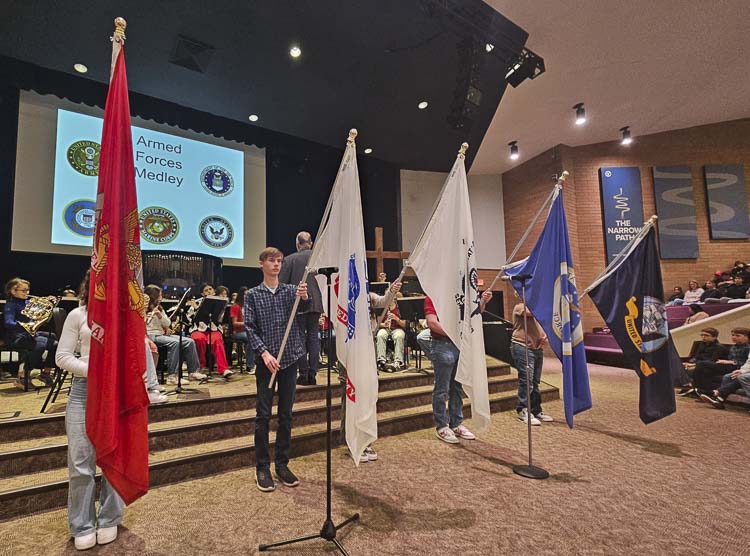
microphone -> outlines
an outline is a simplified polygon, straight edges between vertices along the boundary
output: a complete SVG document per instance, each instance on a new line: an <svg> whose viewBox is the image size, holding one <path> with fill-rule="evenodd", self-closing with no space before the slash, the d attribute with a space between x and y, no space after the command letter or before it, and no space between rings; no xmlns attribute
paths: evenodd
<svg viewBox="0 0 750 556"><path fill-rule="evenodd" d="M534 276L531 274L526 273L528 274L522 274L515 276L503 275L500 280L507 281L511 281L524 282L532 278Z"/></svg>
<svg viewBox="0 0 750 556"><path fill-rule="evenodd" d="M327 276L331 276L333 274L338 272L340 268L333 266L329 267L325 267L319 268L316 270L316 274Z"/></svg>

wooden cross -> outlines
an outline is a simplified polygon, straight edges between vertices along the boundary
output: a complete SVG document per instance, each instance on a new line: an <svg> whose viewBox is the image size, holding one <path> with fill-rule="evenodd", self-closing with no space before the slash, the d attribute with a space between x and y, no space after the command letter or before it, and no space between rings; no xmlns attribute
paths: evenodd
<svg viewBox="0 0 750 556"><path fill-rule="evenodd" d="M384 270L384 259L395 259L400 260L407 259L410 253L405 251L384 251L383 244L383 227L375 227L375 250L369 250L365 252L368 259L376 259L376 276L379 276Z"/></svg>

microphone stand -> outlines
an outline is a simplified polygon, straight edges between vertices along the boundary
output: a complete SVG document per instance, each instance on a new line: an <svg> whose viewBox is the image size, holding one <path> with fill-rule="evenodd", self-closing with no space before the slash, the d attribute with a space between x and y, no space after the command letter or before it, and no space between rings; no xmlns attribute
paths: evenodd
<svg viewBox="0 0 750 556"><path fill-rule="evenodd" d="M341 543L336 537L336 532L343 527L359 519L361 515L357 512L338 525L334 524L332 518L332 474L331 455L332 451L331 432L331 403L332 398L331 387L332 360L331 353L333 319L329 319L329 333L327 339L327 349L328 353L327 362L326 413L327 420L326 439L326 518L319 532L301 537L276 542L269 544L259 544L259 551L263 552L276 547L321 538L334 544L344 556L349 556ZM332 288L331 275L339 271L337 267L318 268L317 273L326 276L328 293L327 306L327 314L331 316L331 306Z"/></svg>
<svg viewBox="0 0 750 556"><path fill-rule="evenodd" d="M525 349L526 391L526 409L528 441L528 465L515 465L512 469L514 473L527 478L538 479L545 479L549 477L549 472L542 468L533 465L532 454L532 426L531 421L532 417L531 410L531 384L530 375L533 371L529 366L529 348L527 343ZM528 334L527 312L526 295L526 281L532 277L530 274L525 274L510 278L511 280L520 282L521 286L523 307L524 337L527 342Z"/></svg>

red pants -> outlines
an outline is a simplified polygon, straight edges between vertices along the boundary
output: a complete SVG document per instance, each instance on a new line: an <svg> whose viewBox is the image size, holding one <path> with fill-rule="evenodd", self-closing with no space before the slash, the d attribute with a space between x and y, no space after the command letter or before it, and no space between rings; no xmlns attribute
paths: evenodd
<svg viewBox="0 0 750 556"><path fill-rule="evenodd" d="M211 351L215 359L218 373L223 374L229 367L225 353L223 338L222 334L217 331L210 332ZM205 332L195 331L191 333L191 337L195 342L198 356L201 367L206 367L206 350L209 339L208 331Z"/></svg>

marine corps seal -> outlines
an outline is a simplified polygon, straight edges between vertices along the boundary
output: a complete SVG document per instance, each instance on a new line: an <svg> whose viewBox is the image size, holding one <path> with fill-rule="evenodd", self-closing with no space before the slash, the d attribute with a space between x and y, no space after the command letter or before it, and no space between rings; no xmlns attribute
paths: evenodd
<svg viewBox="0 0 750 556"><path fill-rule="evenodd" d="M179 232L179 222L174 214L166 208L155 206L144 208L140 213L139 218L139 225L142 238L151 243L161 245L169 243L175 239Z"/></svg>

